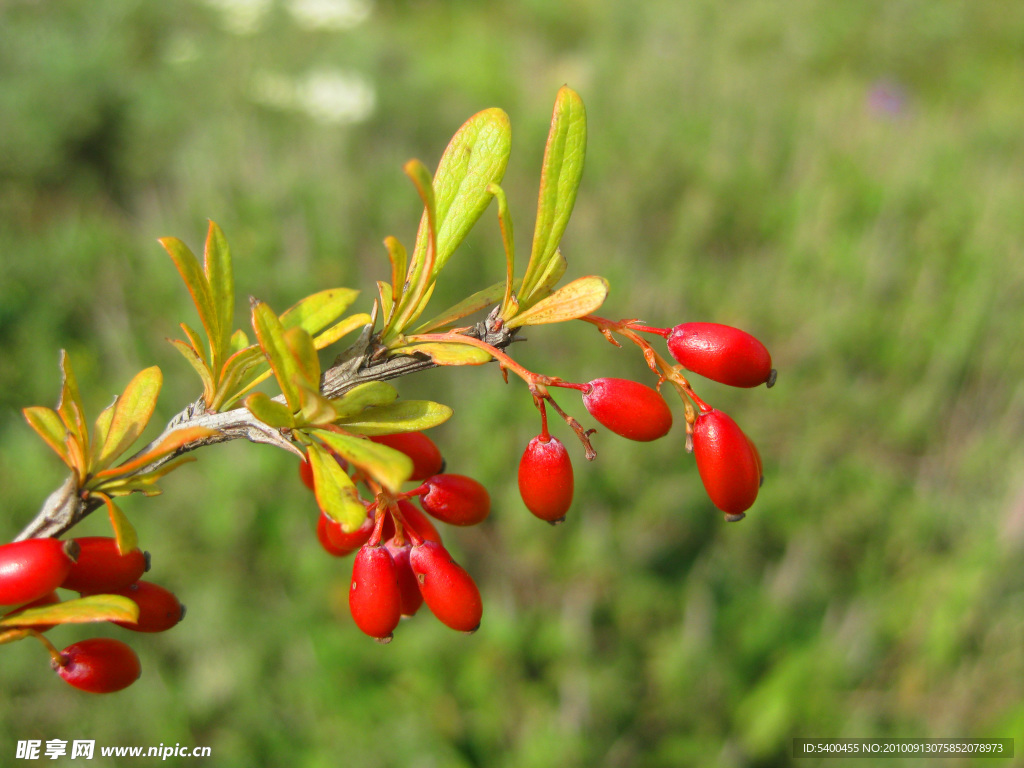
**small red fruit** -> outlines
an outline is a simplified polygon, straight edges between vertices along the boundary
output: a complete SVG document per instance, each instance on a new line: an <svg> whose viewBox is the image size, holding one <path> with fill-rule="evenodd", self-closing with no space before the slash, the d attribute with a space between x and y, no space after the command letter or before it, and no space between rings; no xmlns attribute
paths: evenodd
<svg viewBox="0 0 1024 768"><path fill-rule="evenodd" d="M571 504L574 488L573 468L566 448L557 438L540 435L531 440L523 454L519 465L518 482L521 495L525 505L538 518L554 523L563 520Z"/></svg>
<svg viewBox="0 0 1024 768"><path fill-rule="evenodd" d="M706 490L714 505L729 515L740 515L753 505L759 490L761 477L760 463L751 442L732 418L716 409L698 415L694 426L693 448L699 474Z"/></svg>
<svg viewBox="0 0 1024 768"><path fill-rule="evenodd" d="M418 580L420 592L432 613L445 625L458 631L473 632L479 627L482 615L482 601L478 588L470 575L452 559L447 550L437 542L426 541L410 550L410 565Z"/></svg>
<svg viewBox="0 0 1024 768"><path fill-rule="evenodd" d="M410 561L410 554L411 546L407 541L400 546L393 538L385 542L385 547L391 555L395 564L396 576L400 594L400 612L402 616L411 617L418 611L423 602L423 597L419 589L418 581L411 568Z"/></svg>
<svg viewBox="0 0 1024 768"><path fill-rule="evenodd" d="M399 511L408 527L422 538L426 540L441 542L441 536L427 515L426 515L410 501L404 500L399 500L398 505Z"/></svg>
<svg viewBox="0 0 1024 768"><path fill-rule="evenodd" d="M137 581L150 568L148 555L137 548L121 556L115 539L110 537L84 537L75 539L81 550L76 563L71 568L61 586L66 589L82 592L100 593L123 588Z"/></svg>
<svg viewBox="0 0 1024 768"><path fill-rule="evenodd" d="M311 491L315 491L312 467L308 459L305 459L300 462L299 469L300 478L304 485Z"/></svg>
<svg viewBox="0 0 1024 768"><path fill-rule="evenodd" d="M651 441L666 435L672 425L672 415L665 401L657 391L643 384L629 380L616 378L600 378L589 382L583 396L583 402L589 413L609 430L629 439L640 441Z"/></svg>
<svg viewBox="0 0 1024 768"><path fill-rule="evenodd" d="M151 633L169 630L182 620L185 614L185 608L173 593L161 586L147 581L139 581L122 589L104 591L106 593L124 596L136 603L139 609L139 617L137 622L113 622L117 625L134 631Z"/></svg>
<svg viewBox="0 0 1024 768"><path fill-rule="evenodd" d="M401 616L402 598L396 566L391 554L383 545L372 546L364 545L356 555L350 585L349 602L353 619L362 632L384 643L389 642Z"/></svg>
<svg viewBox="0 0 1024 768"><path fill-rule="evenodd" d="M321 512L317 526L317 537L323 547L329 554L339 557L348 555L360 548L369 538L373 529L373 516L368 516L359 528L352 532L345 532L340 523L336 521L325 513Z"/></svg>
<svg viewBox="0 0 1024 768"><path fill-rule="evenodd" d="M421 504L426 512L445 523L460 526L468 526L480 523L490 514L490 498L486 489L477 481L467 476L455 474L438 474L428 479L425 484L429 488L421 498Z"/></svg>
<svg viewBox="0 0 1024 768"><path fill-rule="evenodd" d="M49 538L36 538L0 545L0 605L18 605L36 600L59 587L67 576L79 551L78 545L72 540L65 541Z"/></svg>
<svg viewBox="0 0 1024 768"><path fill-rule="evenodd" d="M407 432L373 436L369 440L390 447L403 453L413 460L413 471L410 480L423 480L442 472L444 468L444 462L441 452L433 441L426 435L421 432Z"/></svg>
<svg viewBox="0 0 1024 768"><path fill-rule="evenodd" d="M731 326L715 323L693 322L680 324L672 329L667 338L668 349L675 359L688 370L715 381L732 386L750 388L766 383L770 387L774 384L776 373L772 367L770 354L764 345L751 334Z"/></svg>
<svg viewBox="0 0 1024 768"><path fill-rule="evenodd" d="M80 641L69 646L60 653L60 661L55 661L51 664L59 676L69 684L81 690L93 693L109 693L124 689L138 679L141 673L141 666L137 656L130 646L118 640L110 638L94 638Z"/></svg>

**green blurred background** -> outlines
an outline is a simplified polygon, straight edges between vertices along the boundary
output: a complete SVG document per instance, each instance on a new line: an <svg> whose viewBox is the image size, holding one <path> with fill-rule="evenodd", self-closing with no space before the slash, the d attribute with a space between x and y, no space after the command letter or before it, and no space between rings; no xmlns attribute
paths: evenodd
<svg viewBox="0 0 1024 768"><path fill-rule="evenodd" d="M52 679L44 652L32 641L0 648L0 764L12 763L17 739L94 738L101 745L211 745L214 766L776 766L790 763L793 736L1024 737L1024 475L1021 328L1024 321L1024 6L999 0L716 2L349 0L83 0L53 3L8 0L0 6L0 537L12 537L63 477L60 464L20 419L21 407L56 402L58 349L69 349L89 408L96 414L139 368L158 363L167 377L157 418L165 419L197 395L197 380L163 339L197 318L158 237L175 234L200 249L208 216L223 226L234 251L239 298L255 293L280 311L305 294L339 284L363 289L364 307L387 270L381 238L392 233L411 245L420 206L400 164L416 156L432 167L458 124L482 107L503 106L513 119L513 156L505 179L524 257L533 222L538 170L555 90L567 82L585 98L590 127L587 169L565 245L570 277L603 273L613 286L603 314L664 325L706 319L742 326L768 343L781 374L774 390L739 391L695 380L700 395L733 415L760 446L768 480L746 522L729 526L709 504L679 431L651 445L597 435L598 460L588 466L576 452L578 494L568 523L554 529L532 518L518 501L514 467L539 422L524 388L489 369L427 372L400 382L402 394L457 404L456 418L436 431L452 470L478 477L493 493L492 519L445 539L485 592L485 624L472 638L449 632L424 611L383 648L357 632L346 609L349 562L328 558L312 536L316 512L290 458L267 447L236 444L211 449L164 482L165 496L124 502L154 560L150 578L174 589L189 606L187 621L165 636L128 636L144 661L143 679L120 695L90 698ZM602 375L645 377L639 355L610 347L590 327L533 329L515 354L534 369L580 381ZM502 278L504 267L493 209L448 268L436 306ZM63 628L50 633L58 645L112 629ZM569 392L559 400L578 418L587 415ZM77 530L104 533L98 517Z"/></svg>

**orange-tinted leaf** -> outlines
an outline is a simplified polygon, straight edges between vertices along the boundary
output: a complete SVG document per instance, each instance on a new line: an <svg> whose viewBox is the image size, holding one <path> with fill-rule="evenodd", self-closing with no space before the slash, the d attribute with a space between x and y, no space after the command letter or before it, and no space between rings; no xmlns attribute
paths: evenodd
<svg viewBox="0 0 1024 768"><path fill-rule="evenodd" d="M134 622L138 620L139 611L137 604L128 598L119 595L97 594L25 610L0 619L0 627L8 626L32 626L77 623L88 623L108 621Z"/></svg>
<svg viewBox="0 0 1024 768"><path fill-rule="evenodd" d="M608 284L604 278L596 276L588 276L572 281L508 321L505 326L512 328L522 326L561 322L578 318L593 312L601 306L607 296Z"/></svg>

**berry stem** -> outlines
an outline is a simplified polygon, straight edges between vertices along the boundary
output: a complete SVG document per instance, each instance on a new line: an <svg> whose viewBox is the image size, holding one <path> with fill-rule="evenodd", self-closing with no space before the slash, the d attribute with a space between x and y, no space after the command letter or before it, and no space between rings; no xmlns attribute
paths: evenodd
<svg viewBox="0 0 1024 768"><path fill-rule="evenodd" d="M41 633L35 630L27 629L28 633L40 641L49 653L51 658L51 665L54 669L67 665L67 658Z"/></svg>

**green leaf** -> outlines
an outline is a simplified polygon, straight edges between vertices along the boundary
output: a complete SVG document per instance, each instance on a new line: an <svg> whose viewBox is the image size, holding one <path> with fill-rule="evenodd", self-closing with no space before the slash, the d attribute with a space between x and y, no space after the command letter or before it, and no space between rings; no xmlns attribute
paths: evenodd
<svg viewBox="0 0 1024 768"><path fill-rule="evenodd" d="M321 375L319 360L312 338L308 332L299 326L285 330L284 339L287 346L298 367L299 383L307 386L312 389L318 389Z"/></svg>
<svg viewBox="0 0 1024 768"><path fill-rule="evenodd" d="M324 348L337 341L352 331L362 328L374 321L368 313L359 313L350 316L340 321L336 324L322 333L314 337L314 346L319 350Z"/></svg>
<svg viewBox="0 0 1024 768"><path fill-rule="evenodd" d="M158 240L173 260L194 302L202 324L213 349L221 337L220 320L213 298L210 284L196 257L184 243L177 238L169 237Z"/></svg>
<svg viewBox="0 0 1024 768"><path fill-rule="evenodd" d="M292 428L296 425L296 421L289 407L270 398L266 393L256 392L249 395L244 402L245 407L260 421L276 429Z"/></svg>
<svg viewBox="0 0 1024 768"><path fill-rule="evenodd" d="M156 486L156 482L163 477L184 464L194 462L197 458L190 456L181 456L162 465L151 472L118 478L111 481L104 482L100 489L105 494L112 497L126 496L132 493L139 492L146 496L154 496L163 492Z"/></svg>
<svg viewBox="0 0 1024 768"><path fill-rule="evenodd" d="M279 319L265 302L254 300L252 310L252 321L260 346L269 359L274 374L292 412L299 410L300 405L296 380L301 380L302 376L299 364L293 356L284 336L285 331Z"/></svg>
<svg viewBox="0 0 1024 768"><path fill-rule="evenodd" d="M102 499L108 510L108 514L118 547L119 553L123 555L138 548L138 541L137 534L133 526L121 510L113 502L107 494L97 493Z"/></svg>
<svg viewBox="0 0 1024 768"><path fill-rule="evenodd" d="M567 261L558 248L555 253L548 261L544 271L538 278L534 288L531 292L531 298L534 302L550 294L555 285L562 279L567 268Z"/></svg>
<svg viewBox="0 0 1024 768"><path fill-rule="evenodd" d="M436 426L448 420L452 414L452 409L445 405L436 402L411 400L392 403L388 405L369 409L356 416L340 420L336 423L348 430L367 435L379 435L397 432L420 431Z"/></svg>
<svg viewBox="0 0 1024 768"><path fill-rule="evenodd" d="M579 95L565 85L557 93L542 167L537 216L530 261L523 279L523 289L519 299L524 306L531 303L541 274L546 271L549 259L553 257L571 215L583 170L587 135L585 108Z"/></svg>
<svg viewBox="0 0 1024 768"><path fill-rule="evenodd" d="M200 378L203 385L203 393L204 401L213 400L216 390L211 371L204 359L199 356L193 346L180 340L174 339L166 339L170 344L181 353L192 366Z"/></svg>
<svg viewBox="0 0 1024 768"><path fill-rule="evenodd" d="M25 629L8 629L6 630L0 630L0 645L14 642L30 636L29 630Z"/></svg>
<svg viewBox="0 0 1024 768"><path fill-rule="evenodd" d="M313 474L315 493L318 505L323 512L341 524L346 533L354 531L366 520L367 512L351 479L342 469L333 456L318 444L312 443L308 447L307 454Z"/></svg>
<svg viewBox="0 0 1024 768"><path fill-rule="evenodd" d="M435 316L415 329L414 334L427 333L447 325L496 303L502 298L506 286L505 282L499 282L473 294Z"/></svg>
<svg viewBox="0 0 1024 768"><path fill-rule="evenodd" d="M500 182L505 172L511 147L511 129L508 116L502 109L492 108L481 111L468 119L454 135L442 156L434 176L434 185L436 205L437 251L432 277L437 275L483 213L492 198L487 185ZM422 223L415 249L416 253L426 247Z"/></svg>
<svg viewBox="0 0 1024 768"><path fill-rule="evenodd" d="M340 434L325 430L312 430L312 434L335 453L370 476L392 493L398 493L401 485L408 480L413 470L412 460L404 454L396 450L363 438Z"/></svg>
<svg viewBox="0 0 1024 768"><path fill-rule="evenodd" d="M346 288L335 288L318 292L304 298L283 313L280 318L282 326L286 329L300 327L313 336L337 320L348 308L358 295L358 291Z"/></svg>
<svg viewBox="0 0 1024 768"><path fill-rule="evenodd" d="M303 427L330 424L339 417L334 407L332 401L326 398L317 390L301 384L299 388L301 407L298 419L299 424Z"/></svg>
<svg viewBox="0 0 1024 768"><path fill-rule="evenodd" d="M603 277L589 276L572 281L511 319L505 326L512 328L522 326L561 322L578 318L591 313L600 307L607 295L608 283Z"/></svg>
<svg viewBox="0 0 1024 768"><path fill-rule="evenodd" d="M68 432L57 412L44 406L34 406L22 409L23 414L30 427L55 451L64 463L73 468L67 449L65 441Z"/></svg>
<svg viewBox="0 0 1024 768"><path fill-rule="evenodd" d="M391 235L384 239L384 244L388 252L388 256L391 267L391 294L390 298L392 305L399 303L402 297L408 262L408 256L405 248L399 240ZM389 314L385 314L385 325L389 318Z"/></svg>
<svg viewBox="0 0 1024 768"><path fill-rule="evenodd" d="M401 354L410 355L419 353L427 356L437 365L461 366L466 365L480 365L490 362L493 358L491 354L485 350L478 347L457 342L423 342L395 348L391 350L392 354Z"/></svg>
<svg viewBox="0 0 1024 768"><path fill-rule="evenodd" d="M233 354L250 347L250 343L247 336L244 331L240 329L236 329L232 335L230 341L230 349Z"/></svg>
<svg viewBox="0 0 1024 768"><path fill-rule="evenodd" d="M135 442L148 424L153 413L162 384L162 372L158 367L153 366L142 371L131 380L120 397L116 400L113 416L96 464L98 469L106 468L114 458L119 456Z"/></svg>
<svg viewBox="0 0 1024 768"><path fill-rule="evenodd" d="M72 440L76 443L79 458L82 463L80 467L83 473L88 470L89 454L89 437L82 404L77 384L70 361L65 350L61 350L60 357L60 366L62 377L61 393L57 411ZM75 461L75 453L71 451L72 460Z"/></svg>
<svg viewBox="0 0 1024 768"><path fill-rule="evenodd" d="M207 352L199 337L198 333L186 323L182 322L179 325L186 337L188 343L191 347L196 355L201 359L208 368L210 367Z"/></svg>
<svg viewBox="0 0 1024 768"><path fill-rule="evenodd" d="M119 595L99 594L74 599L50 605L27 609L0 619L0 627L9 626L32 626L110 621L137 622L139 609L136 603L128 598Z"/></svg>
<svg viewBox="0 0 1024 768"><path fill-rule="evenodd" d="M214 402L207 405L211 410L221 411L231 407L234 403L248 388L250 381L256 377L258 371L267 361L260 346L254 345L235 352L225 363L222 370L217 392Z"/></svg>
<svg viewBox="0 0 1024 768"><path fill-rule="evenodd" d="M93 490L102 488L101 481L129 474L159 459L172 454L179 449L189 443L220 434L218 430L197 426L174 429L146 452L122 464L97 473L88 487Z"/></svg>
<svg viewBox="0 0 1024 768"><path fill-rule="evenodd" d="M211 368L216 370L230 353L231 330L233 325L234 305L234 294L233 271L230 251L225 237L218 225L211 220L209 224L204 254L204 273L209 287L211 299L216 317L218 332L216 336L211 335Z"/></svg>
<svg viewBox="0 0 1024 768"><path fill-rule="evenodd" d="M416 187L424 206L424 214L420 224L420 234L426 233L423 248L417 247L413 254L403 288L401 300L395 308L388 327L399 333L418 316L425 299L432 290L432 281L436 259L436 219L434 189L429 171L417 160L411 160L404 166L404 170Z"/></svg>
<svg viewBox="0 0 1024 768"><path fill-rule="evenodd" d="M370 381L356 386L331 402L339 418L345 418L353 416L362 412L369 407L377 407L390 404L398 398L398 391L391 385L382 381Z"/></svg>
<svg viewBox="0 0 1024 768"><path fill-rule="evenodd" d="M390 322L395 306L393 300L394 291L391 284L381 281L377 281L379 300L385 326Z"/></svg>

